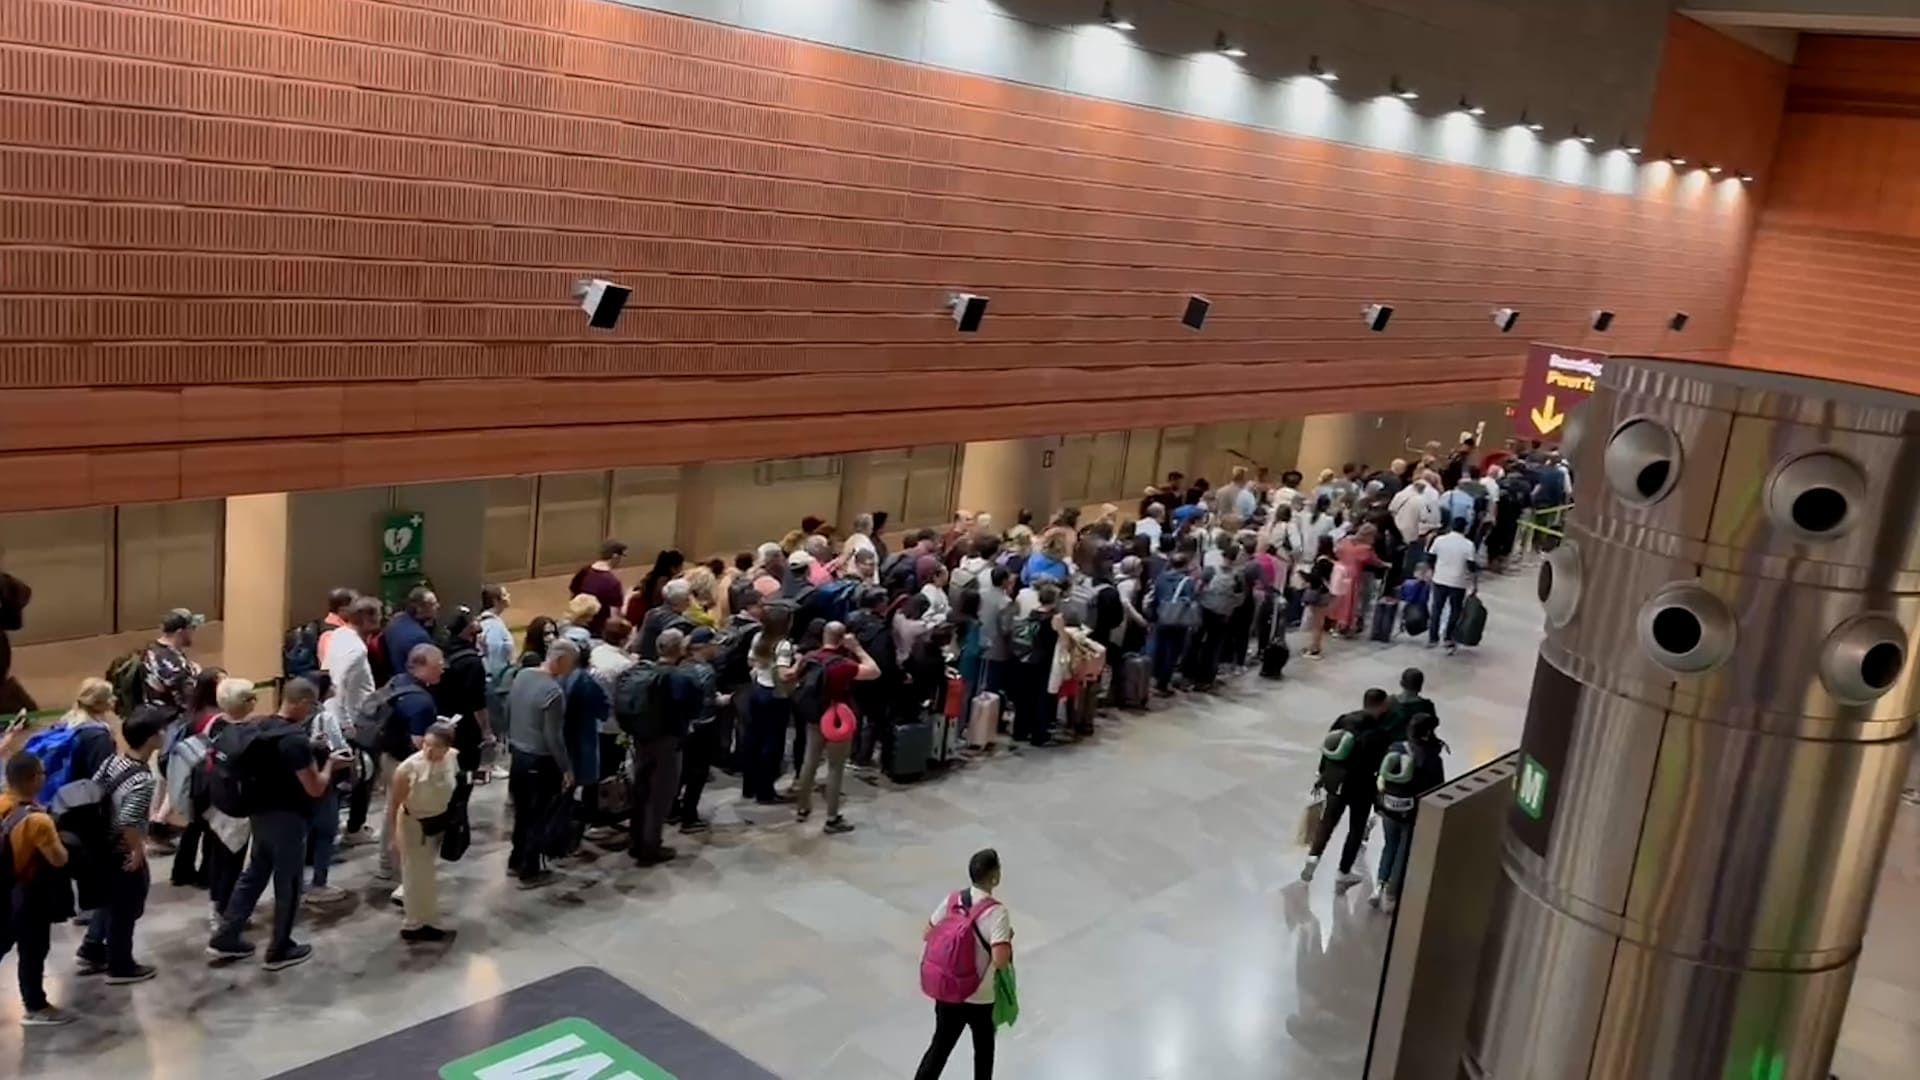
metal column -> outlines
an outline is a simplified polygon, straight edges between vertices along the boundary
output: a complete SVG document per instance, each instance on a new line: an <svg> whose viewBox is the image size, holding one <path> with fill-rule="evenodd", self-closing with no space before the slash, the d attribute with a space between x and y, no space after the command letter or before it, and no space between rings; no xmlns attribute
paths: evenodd
<svg viewBox="0 0 1920 1080"><path fill-rule="evenodd" d="M1837 383L1689 363L1609 359L1572 460L1579 497L1564 544L1547 557L1539 585L1549 624L1533 684L1489 941L1479 972L1462 1072L1502 1080L1826 1080L1910 751L1919 686L1911 666L1920 604L1920 399Z"/></svg>

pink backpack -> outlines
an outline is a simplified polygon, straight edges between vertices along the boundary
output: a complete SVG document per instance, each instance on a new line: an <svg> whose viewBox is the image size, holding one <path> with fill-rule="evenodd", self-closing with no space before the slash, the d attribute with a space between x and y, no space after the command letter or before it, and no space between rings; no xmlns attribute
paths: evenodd
<svg viewBox="0 0 1920 1080"><path fill-rule="evenodd" d="M946 915L927 938L921 966L921 985L924 993L937 1002L963 1003L979 989L984 973L980 970L975 943L986 944L985 938L977 928L977 919L998 905L998 901L990 897L975 905L971 904L970 891L962 890L949 897Z"/></svg>

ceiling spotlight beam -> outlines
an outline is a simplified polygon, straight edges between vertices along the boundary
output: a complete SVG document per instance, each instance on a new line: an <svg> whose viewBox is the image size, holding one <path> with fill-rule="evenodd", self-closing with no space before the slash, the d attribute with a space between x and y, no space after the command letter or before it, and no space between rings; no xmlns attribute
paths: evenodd
<svg viewBox="0 0 1920 1080"><path fill-rule="evenodd" d="M1339 76L1334 72L1324 67L1319 56L1315 55L1310 57L1308 68L1308 74L1312 77L1326 83L1333 83L1339 81Z"/></svg>
<svg viewBox="0 0 1920 1080"><path fill-rule="evenodd" d="M1519 124L1526 129L1537 133L1545 130L1545 125L1531 118L1527 110L1523 109L1520 115Z"/></svg>
<svg viewBox="0 0 1920 1080"><path fill-rule="evenodd" d="M1457 111L1473 116L1478 117L1486 115L1487 109L1483 106L1473 103L1468 96L1463 94L1459 100Z"/></svg>
<svg viewBox="0 0 1920 1080"><path fill-rule="evenodd" d="M1225 30L1217 31L1214 47L1215 52L1230 58L1239 59L1246 57L1246 50L1233 43L1228 37Z"/></svg>
<svg viewBox="0 0 1920 1080"><path fill-rule="evenodd" d="M1402 100L1417 100L1420 96L1418 92L1404 85L1398 75L1396 75L1391 78L1389 90L1391 95Z"/></svg>
<svg viewBox="0 0 1920 1080"><path fill-rule="evenodd" d="M1101 14L1101 22L1110 29L1122 32L1131 32L1136 28L1134 23L1116 13L1113 0L1105 0Z"/></svg>

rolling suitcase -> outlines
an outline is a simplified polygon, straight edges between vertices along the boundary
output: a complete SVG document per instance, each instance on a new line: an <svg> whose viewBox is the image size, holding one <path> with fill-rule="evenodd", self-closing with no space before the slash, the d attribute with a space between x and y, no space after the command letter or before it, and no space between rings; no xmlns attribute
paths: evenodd
<svg viewBox="0 0 1920 1080"><path fill-rule="evenodd" d="M1285 666L1290 659L1290 650L1283 636L1276 636L1267 646L1261 655L1260 674L1263 679L1280 679Z"/></svg>
<svg viewBox="0 0 1920 1080"><path fill-rule="evenodd" d="M970 704L967 744L976 749L991 749L998 739L1001 711L1001 702L998 694L982 693L975 696Z"/></svg>
<svg viewBox="0 0 1920 1080"><path fill-rule="evenodd" d="M923 718L916 721L897 725L894 732L894 751L887 770L890 778L897 781L912 781L923 777L929 768L934 751L935 730L932 724Z"/></svg>
<svg viewBox="0 0 1920 1080"><path fill-rule="evenodd" d="M943 698L943 713L948 720L958 722L961 718L966 705L964 680L957 674L950 671L947 677L947 682Z"/></svg>
<svg viewBox="0 0 1920 1080"><path fill-rule="evenodd" d="M1397 605L1393 600L1383 598L1375 603L1372 610L1370 636L1373 641L1387 643L1392 641L1396 625Z"/></svg>
<svg viewBox="0 0 1920 1080"><path fill-rule="evenodd" d="M1147 656L1135 654L1125 657L1115 675L1114 695L1116 703L1123 708L1138 710L1147 708L1149 700L1151 681L1151 666Z"/></svg>
<svg viewBox="0 0 1920 1080"><path fill-rule="evenodd" d="M1469 594L1462 603L1459 615L1455 624L1453 640L1461 645L1476 646L1480 643L1486 625L1487 613L1483 603L1474 595Z"/></svg>
<svg viewBox="0 0 1920 1080"><path fill-rule="evenodd" d="M932 748L929 760L930 766L943 766L950 762L956 751L956 745L961 725L951 718L943 710L927 714L926 721L933 730Z"/></svg>
<svg viewBox="0 0 1920 1080"><path fill-rule="evenodd" d="M1091 734L1094 730L1099 697L1099 687L1098 680L1087 680L1080 682L1072 700L1068 712L1070 731L1077 736Z"/></svg>

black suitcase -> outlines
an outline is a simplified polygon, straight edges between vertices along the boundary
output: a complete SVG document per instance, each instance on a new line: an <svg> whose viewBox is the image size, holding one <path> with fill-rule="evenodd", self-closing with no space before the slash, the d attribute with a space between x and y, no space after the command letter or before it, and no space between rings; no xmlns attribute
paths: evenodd
<svg viewBox="0 0 1920 1080"><path fill-rule="evenodd" d="M1387 643L1392 641L1396 627L1397 604L1388 598L1375 602L1372 612L1370 636L1373 641Z"/></svg>
<svg viewBox="0 0 1920 1080"><path fill-rule="evenodd" d="M888 770L888 776L897 781L917 780L926 774L934 754L936 732L932 723L923 719L895 726L893 755Z"/></svg>
<svg viewBox="0 0 1920 1080"><path fill-rule="evenodd" d="M1138 710L1147 708L1151 683L1151 668L1147 656L1135 654L1126 657L1119 666L1114 679L1113 688L1116 704L1122 708Z"/></svg>
<svg viewBox="0 0 1920 1080"><path fill-rule="evenodd" d="M1454 640L1460 645L1477 646L1481 642L1487 619L1487 612L1483 604L1476 595L1468 595L1461 605L1460 613L1454 627Z"/></svg>
<svg viewBox="0 0 1920 1080"><path fill-rule="evenodd" d="M1283 637L1277 637L1268 644L1261 657L1260 676L1267 679L1280 679L1285 666L1290 659L1290 649Z"/></svg>

